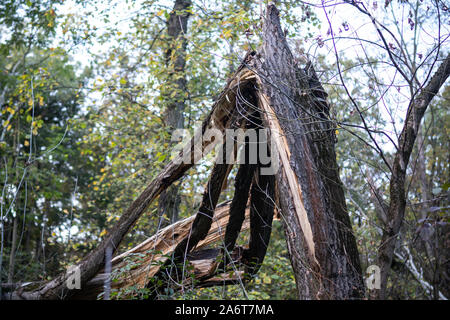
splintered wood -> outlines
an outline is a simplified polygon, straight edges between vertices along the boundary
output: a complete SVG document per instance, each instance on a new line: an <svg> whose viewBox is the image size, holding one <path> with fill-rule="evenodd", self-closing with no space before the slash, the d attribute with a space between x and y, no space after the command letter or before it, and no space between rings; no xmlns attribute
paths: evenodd
<svg viewBox="0 0 450 320"><path fill-rule="evenodd" d="M311 227L306 210L303 203L301 187L295 174L290 164L290 150L282 129L274 112L269 103L269 98L260 92L259 95L259 102L262 109L271 134L271 139L274 140L281 163L281 167L290 188L290 195L293 199L293 201L299 222L301 226L304 237L307 244L310 256L313 261L318 264L315 254L315 249L313 235Z"/></svg>
<svg viewBox="0 0 450 320"><path fill-rule="evenodd" d="M276 202L276 209L283 218L289 252L300 298L310 299L323 298L360 298L364 289L356 244L346 206L344 192L339 176L333 142L326 131L334 129L327 117L326 93L317 94L317 84L312 89L310 81L321 84L297 65L289 48L279 20L279 12L273 4L268 4L263 25L263 44L261 50L248 53L213 105L202 125L195 135L149 184L137 199L132 202L99 245L76 266L81 274L81 291L67 288L68 273L64 273L33 291L16 290L12 296L17 299L96 299L103 291L104 280L112 276L111 290L119 290L126 295L127 289L151 288L156 282L156 291L162 287L158 282L175 281L170 273L166 278L158 276L174 263L182 283L168 283L176 290L188 285L199 287L241 281L246 261L262 261L266 252L254 243L262 233L268 244L271 229L261 230L263 223L256 221L257 207L273 211L273 206L255 205L266 200ZM249 249L233 248L236 232L232 223L229 250L232 272L220 274L220 270L226 270L230 265L221 266L224 251L209 246L220 241L223 247L230 214L230 202L215 207L233 164L215 163L210 181L214 188L206 188L202 204L210 200L196 215L172 224L134 248L117 256L111 261L112 275L103 272L106 248L118 248L122 240L157 197L173 183L179 179L221 141L211 136L211 131L216 131L219 138L223 138L228 129L241 128L251 112L261 114L262 126L268 129L273 154L278 154L272 161L279 169L266 181L274 197L256 190L252 181L252 195L244 194L253 199L250 209L239 205L239 210L233 208L231 221L239 225L245 208L245 218L240 232L251 228ZM324 139L313 139L313 133L322 135ZM321 121L304 121L312 117ZM260 162L258 168L264 168Z"/></svg>

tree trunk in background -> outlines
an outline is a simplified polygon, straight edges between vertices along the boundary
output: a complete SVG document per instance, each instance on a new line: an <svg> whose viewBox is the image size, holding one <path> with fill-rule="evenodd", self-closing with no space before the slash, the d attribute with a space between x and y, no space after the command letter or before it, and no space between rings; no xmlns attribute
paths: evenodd
<svg viewBox="0 0 450 320"><path fill-rule="evenodd" d="M346 206L343 187L339 175L334 146L335 140L333 123L329 120L325 93L319 82L311 65L303 69L298 67L290 50L280 25L278 9L269 4L263 30L263 45L262 58L256 57L256 69L261 81L262 92L267 98L266 105L266 120L274 139L274 129L278 126L280 143L284 144L286 162L281 159L282 165L276 175L281 213L283 217L287 242L300 299L356 299L364 297L364 288L358 252ZM300 215L301 209L295 208L302 204L307 214L307 220ZM298 187L299 199L294 196L292 190ZM312 231L313 247L310 240Z"/></svg>
<svg viewBox="0 0 450 320"><path fill-rule="evenodd" d="M450 55L448 55L426 85L420 90L416 96L410 103L398 144L398 149L392 165L392 172L390 182L390 201L387 216L388 223L383 231L381 245L378 251L378 264L381 270L381 287L377 296L378 299L386 299L386 294L387 282L398 235L404 218L406 203L406 193L405 186L406 172L412 151L418 134L421 121L431 101L445 82L450 74Z"/></svg>
<svg viewBox="0 0 450 320"><path fill-rule="evenodd" d="M186 11L191 5L191 0L176 0L172 11L167 22L168 34L168 48L165 53L166 65L169 73L167 82L165 86L166 90L163 94L166 106L164 117L164 123L168 128L167 132L170 137L174 129L184 128L184 119L186 82L186 78L184 74L186 62L186 53L187 41L185 37L187 29L187 25L190 13ZM165 191L161 193L158 203L158 213L161 220L164 214L170 219L170 222L161 221L163 226L177 221L180 202L179 187L173 184ZM172 145L169 144L168 150L172 149Z"/></svg>
<svg viewBox="0 0 450 320"><path fill-rule="evenodd" d="M14 276L15 260L17 241L17 231L19 206L19 199L17 199L15 204L16 210L15 215L13 219L13 227L12 234L10 255L9 260L8 279L8 283L12 283ZM19 174L18 161L19 147L20 125L19 118L17 118L15 126L13 146L14 153L15 171L15 175L17 182L20 179Z"/></svg>
<svg viewBox="0 0 450 320"><path fill-rule="evenodd" d="M18 220L17 216L15 216L13 222L13 228L11 246L8 274L8 283L13 283L14 278L15 258L17 242L17 230Z"/></svg>

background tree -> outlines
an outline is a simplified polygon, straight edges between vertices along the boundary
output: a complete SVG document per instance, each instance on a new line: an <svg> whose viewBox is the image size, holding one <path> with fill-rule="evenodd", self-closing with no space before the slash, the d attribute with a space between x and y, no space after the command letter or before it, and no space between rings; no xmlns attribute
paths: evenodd
<svg viewBox="0 0 450 320"><path fill-rule="evenodd" d="M166 107L164 118L164 123L167 128L167 136L170 137L175 129L180 129L184 128L184 117L186 94L186 78L185 73L187 41L185 37L188 31L187 26L192 4L190 0L175 1L173 10L169 15L167 23L167 47L164 54L166 60L167 74L167 79L162 94L165 101ZM177 186L172 186L161 194L158 201L158 214L162 219L164 214L168 217L170 222L172 223L178 220L180 200ZM169 143L169 148L173 148L173 143Z"/></svg>

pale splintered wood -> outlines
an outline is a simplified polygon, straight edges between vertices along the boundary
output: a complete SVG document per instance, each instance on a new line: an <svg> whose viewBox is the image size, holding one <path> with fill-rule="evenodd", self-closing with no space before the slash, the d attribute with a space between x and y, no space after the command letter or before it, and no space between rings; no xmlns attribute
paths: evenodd
<svg viewBox="0 0 450 320"><path fill-rule="evenodd" d="M162 263L167 260L167 255L173 252L176 246L189 235L195 215L160 230L157 234L130 250L114 258L112 262L113 274L126 266L130 258L141 256L141 260L137 263L135 268L129 271L112 284L113 289L125 289L132 286L143 288L159 269ZM318 264L315 254L315 247L310 223L303 202L301 188L297 178L290 165L290 150L277 118L265 95L259 90L258 95L260 105L271 136L275 143L281 164L281 168L290 190L290 194L308 249L312 261ZM215 275L215 259L205 259L203 260L193 260L189 262L193 268L196 279L208 279L196 285L201 286L214 285L217 281L228 282L238 281L242 272L242 269L230 274ZM229 217L229 203L220 205L215 211L213 224L206 238L199 243L193 252L200 250L214 242L223 241ZM256 74L244 67L229 83L229 87L234 88L241 86L252 80L261 85L259 78ZM101 272L88 283L85 297L92 295L92 292L100 293L105 275ZM220 122L230 114L230 108L218 108L212 114L212 118L217 120L210 123L210 128ZM230 90L221 94L232 103L236 97L236 90ZM249 212L247 208L244 222L241 231L249 230ZM186 279L184 285L188 285L190 280ZM204 149L204 144L199 148ZM224 130L223 126L220 130Z"/></svg>

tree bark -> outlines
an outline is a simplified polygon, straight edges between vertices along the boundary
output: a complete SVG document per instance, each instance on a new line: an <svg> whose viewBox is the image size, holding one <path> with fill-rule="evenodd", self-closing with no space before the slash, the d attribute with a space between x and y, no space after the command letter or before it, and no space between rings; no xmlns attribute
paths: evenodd
<svg viewBox="0 0 450 320"><path fill-rule="evenodd" d="M116 277L116 280L112 282L112 288L123 290L129 287L134 286L144 288L148 282L158 271L160 265L179 243L189 235L195 216L181 220L158 231L158 233L143 242L132 249L113 258L112 263L113 274L117 274L119 270L124 268L129 263L129 259L133 259L137 266L131 270ZM230 201L217 205L214 215L214 220L207 236L197 244L195 251L191 255L187 255L188 261L194 268L195 279L199 282L195 285L202 286L208 286L213 285L214 279L220 275L215 274L213 266L219 253L217 251L213 256L203 257L205 261L197 261L201 254L207 247L216 242L223 241L223 232L229 220ZM104 274L104 270L100 270L95 277L88 282L83 288L72 297L74 299L96 299L103 289L103 281L107 275ZM243 230L249 229L249 211L247 208L243 226ZM232 282L236 277L230 278L222 274L222 280ZM186 277L186 281L190 281L190 277Z"/></svg>
<svg viewBox="0 0 450 320"><path fill-rule="evenodd" d="M236 241L238 238L244 218L245 209L246 209L249 197L250 191L258 165L257 160L252 164L250 160L251 156L250 153L256 151L249 145L255 143L255 141L249 141L245 138L243 149L243 155L241 164L236 175L234 187L235 187L234 194L230 210L230 220L227 226L225 236L224 249L223 266L227 265L229 260L228 253L233 251ZM256 116L251 116L247 118L246 125L247 129L257 130L261 123L260 114L259 112L255 112ZM257 105L256 98L253 94L250 101L251 105ZM258 133L256 133L256 138L258 138Z"/></svg>
<svg viewBox="0 0 450 320"><path fill-rule="evenodd" d="M175 0L173 10L170 14L167 22L168 46L169 46L165 52L166 66L168 70L168 80L165 87L166 89L163 95L166 104L166 108L164 116L164 122L167 127L167 132L170 136L175 129L180 129L184 127L185 94L186 86L185 68L186 62L186 53L187 41L185 37L187 30L187 25L190 14L187 10L191 5L191 0ZM179 189L178 185L171 185L168 189L162 192L158 201L158 213L161 220L164 214L168 217L171 223L177 221L180 202ZM174 145L169 144L169 149Z"/></svg>
<svg viewBox="0 0 450 320"><path fill-rule="evenodd" d="M311 65L303 69L296 65L280 26L278 10L269 4L263 30L263 45L261 53L249 52L243 62L222 92L198 134L203 135L208 128L216 128L223 133L226 128L240 127L237 120L246 118L248 111L242 109L243 104L247 109L250 100L252 105L249 110L259 109L262 114L263 123L274 143L269 152L277 154L280 167L275 176L277 194L275 200L283 217L287 242L300 299L341 299L362 298L364 289L357 249L346 207L343 188L339 177L334 148L334 127L328 116L328 107L325 94ZM153 200L172 183L183 175L200 157L195 156L195 148L203 150L216 142L208 141L198 144L195 139L180 152L179 159L186 153L193 161L187 164L172 160L132 204L100 245L79 263L82 287L102 269L104 261L104 251L107 246L117 248L121 240ZM175 249L175 258L187 253L207 235L211 226L211 218L230 165L217 164L214 169L200 210L193 222L191 236L182 240ZM63 274L35 291L22 294L21 298L36 299L55 299L69 297L74 294L65 287L67 275ZM263 238L268 241L270 233L260 227L261 223L253 219L253 225L257 226L251 237L250 249L255 251L258 262L263 260L265 246L255 244L255 239L263 232ZM255 207L254 218L258 210L256 201L262 196L253 189L251 193ZM263 184L270 188L270 175ZM270 212L270 206L260 210ZM236 119L236 113L243 117ZM266 216L265 223L271 220Z"/></svg>
<svg viewBox="0 0 450 320"><path fill-rule="evenodd" d="M298 67L288 46L280 25L278 10L272 5L268 5L263 31L263 50L260 58L255 58L255 69L259 77L261 94L260 104L265 113L266 126L270 128L272 138L275 138L281 165L276 175L279 202L285 226L285 231L298 291L299 299L347 299L363 297L364 289L358 252L346 206L343 187L339 177L334 147L334 127L328 116L328 106L325 100L326 96L310 64L305 70Z"/></svg>
<svg viewBox="0 0 450 320"><path fill-rule="evenodd" d="M386 299L386 294L387 282L390 269L395 248L397 235L398 235L404 218L406 203L406 195L405 184L406 172L412 151L418 134L421 121L430 102L450 75L450 56L449 54L439 67L433 76L426 85L422 88L417 96L410 102L402 131L399 138L398 147L392 166L392 170L390 182L390 200L387 215L388 222L384 230L380 247L378 251L378 264L381 270L381 285L377 295L377 299Z"/></svg>
<svg viewBox="0 0 450 320"><path fill-rule="evenodd" d="M148 284L147 288L151 289L150 299L155 299L158 295L161 288L158 284L158 280L163 279L167 282L175 281L182 284L186 278L184 264L186 256L195 248L198 243L206 237L211 227L214 216L214 211L228 176L233 166L233 158L234 154L229 154L226 150L231 148L235 149L236 142L232 141L224 141L222 147L222 151L218 156L205 189L202 200L194 221L192 225L192 229L188 236L183 239L176 247L173 252L171 259L167 261L163 268L158 272ZM227 128L236 129L240 126L244 126L246 116L248 116L248 112L245 107L241 110L234 109L230 114L230 118ZM236 101L243 99L247 101L255 98L247 95L246 85L242 85L239 89L243 95L241 98L235 97ZM235 215L236 207L236 203L234 200L232 204L232 214Z"/></svg>
<svg viewBox="0 0 450 320"><path fill-rule="evenodd" d="M160 230L153 236L131 249L113 258L111 262L114 279L111 283L112 290L120 290L123 294L126 289L131 287L144 288L147 283L156 273L159 269L160 264L164 262L175 246L181 242L190 232L195 216L190 216ZM217 205L214 215L214 220L206 238L199 242L195 250L187 256L188 262L193 268L193 273L196 280L195 285L201 287L237 283L242 276L242 272L231 273L217 273L214 267L219 256L219 250L204 249L217 242L224 240L224 230L229 220L230 201ZM103 268L79 290L70 298L77 300L95 300L104 291L104 281L108 276ZM15 296L11 297L9 293L5 293L3 298L21 299L17 292L19 288L25 289L37 283L15 283L13 284L2 284L2 288L6 291L16 290ZM247 208L245 214L245 219L241 229L244 231L249 229L249 209ZM235 259L239 260L240 247L232 254ZM126 298L137 298L131 289ZM135 266L128 271L122 271L131 263ZM188 287L190 280L189 276L184 284Z"/></svg>
<svg viewBox="0 0 450 320"><path fill-rule="evenodd" d="M425 151L427 146L425 142L426 141L425 137L425 133L423 132L423 128L421 128L417 136L417 164L415 168L416 176L417 174L417 179L421 189L421 201L428 205L433 205L429 201L433 198L432 195L429 180L426 171L427 170L426 166Z"/></svg>

